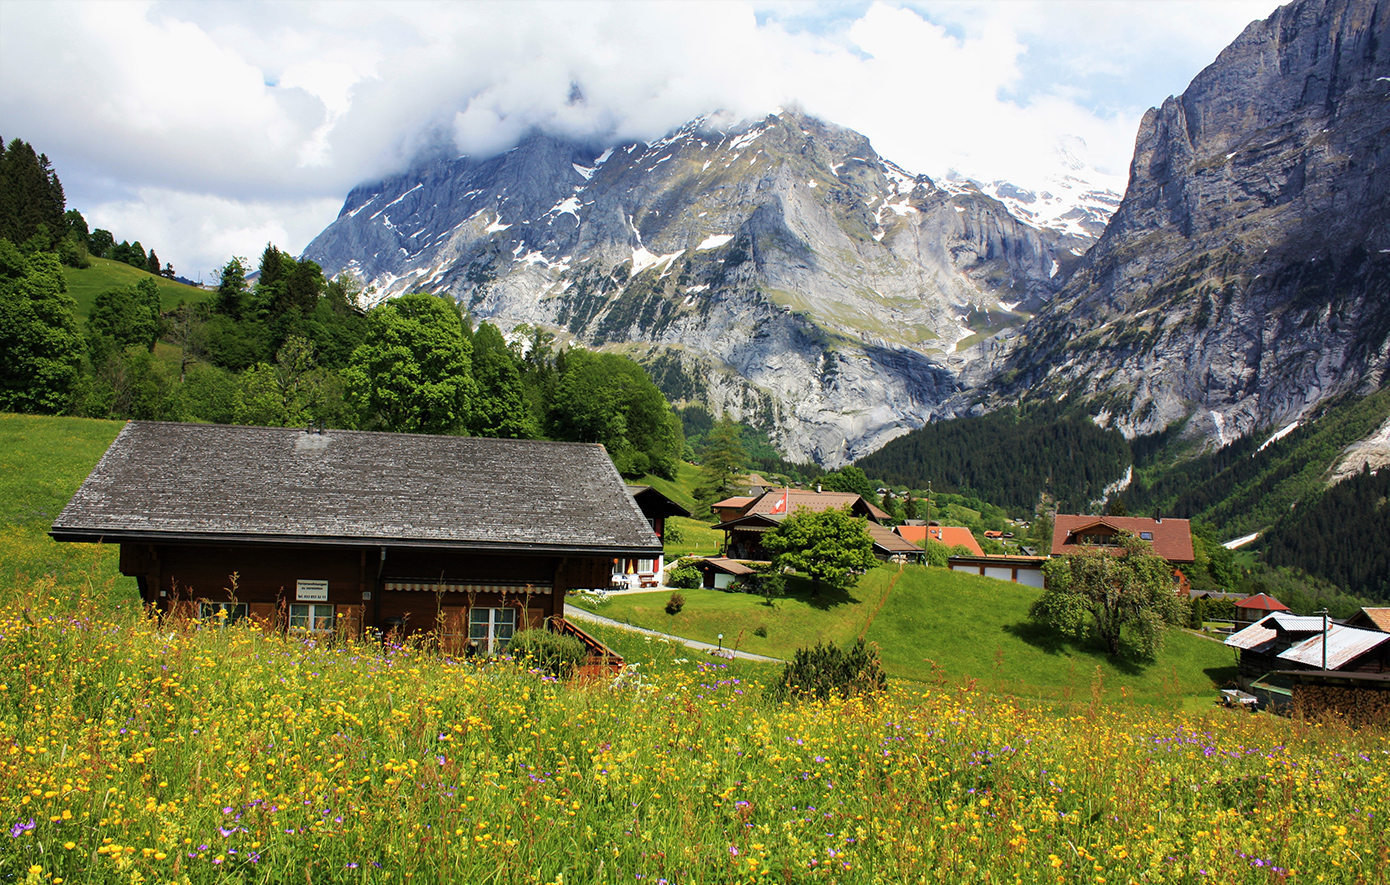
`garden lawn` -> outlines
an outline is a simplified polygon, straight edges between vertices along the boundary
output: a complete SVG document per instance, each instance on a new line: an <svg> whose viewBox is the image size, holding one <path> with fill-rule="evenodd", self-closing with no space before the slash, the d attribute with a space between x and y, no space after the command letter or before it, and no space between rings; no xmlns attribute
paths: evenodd
<svg viewBox="0 0 1390 885"><path fill-rule="evenodd" d="M1173 630L1155 660L1110 659L1099 644L1065 642L1028 620L1028 610L1039 591L1016 584L936 568L884 566L866 574L850 594L814 596L806 580L790 578L788 595L770 608L752 595L705 589L679 591L687 599L681 612L672 616L665 611L670 592L614 595L598 605L580 598L578 604L605 617L670 634L713 643L722 632L725 646L789 660L798 648L824 641L844 645L861 637L877 645L889 676L935 684L971 684L1008 695L1081 704L1133 701L1168 706L1208 707L1235 674L1232 652L1216 641ZM764 639L753 632L760 626L768 632Z"/></svg>

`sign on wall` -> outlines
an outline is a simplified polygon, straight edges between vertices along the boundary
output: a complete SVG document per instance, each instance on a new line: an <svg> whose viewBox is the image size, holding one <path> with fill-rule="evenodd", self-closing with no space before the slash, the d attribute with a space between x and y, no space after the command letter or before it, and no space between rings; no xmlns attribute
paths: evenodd
<svg viewBox="0 0 1390 885"><path fill-rule="evenodd" d="M328 580L296 580L296 602L326 602L328 598Z"/></svg>

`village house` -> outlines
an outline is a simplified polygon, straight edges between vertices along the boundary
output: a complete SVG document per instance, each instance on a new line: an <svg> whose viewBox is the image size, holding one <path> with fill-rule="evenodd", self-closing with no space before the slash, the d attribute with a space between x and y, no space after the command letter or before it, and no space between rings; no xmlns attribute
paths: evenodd
<svg viewBox="0 0 1390 885"><path fill-rule="evenodd" d="M948 548L965 547L973 556L983 556L984 552L970 530L964 527L944 526L934 523L930 525L920 524L906 524L898 526L893 530L903 538L916 546L924 546L928 539L941 544Z"/></svg>
<svg viewBox="0 0 1390 885"><path fill-rule="evenodd" d="M870 525L877 525L891 534L883 524L890 519L888 514L853 493L827 492L784 488L771 490L753 497L734 497L713 504L712 508L720 521L713 527L726 532L725 555L733 559L753 561L768 561L770 556L761 544L761 536L779 525L786 516L805 510L819 512L827 509L849 507L853 515L865 518ZM874 536L875 554L884 559L896 554L908 555L907 547L882 535Z"/></svg>
<svg viewBox="0 0 1390 885"><path fill-rule="evenodd" d="M661 542L600 445L348 431L201 425L136 421L128 423L51 528L56 541L120 544L120 571L135 578L143 601L160 613L179 612L202 618L251 618L269 627L307 633L434 632L444 647L458 653L503 651L515 630L548 626L579 634L594 655L607 651L562 619L566 590L608 587L614 559L655 559L661 555Z"/></svg>
<svg viewBox="0 0 1390 885"><path fill-rule="evenodd" d="M629 491L659 539L665 540L665 519L674 516L691 517L688 510L655 488L644 485L627 485ZM625 557L615 558L612 579L613 586L633 587L659 587L665 567L664 553L654 557L643 558Z"/></svg>
<svg viewBox="0 0 1390 885"><path fill-rule="evenodd" d="M1276 599L1263 593L1259 593L1239 599L1233 603L1236 611L1235 620L1238 627L1244 624L1251 624L1261 620L1273 613L1282 612L1289 612L1288 607Z"/></svg>
<svg viewBox="0 0 1390 885"><path fill-rule="evenodd" d="M1085 549L1117 547L1121 533L1128 533L1150 544L1154 553L1178 568L1191 565L1195 560L1189 519L1076 515L1059 513L1055 516L1051 556L1060 556L1080 552Z"/></svg>
<svg viewBox="0 0 1390 885"><path fill-rule="evenodd" d="M1273 612L1228 637L1224 643L1238 652L1238 684L1260 702L1277 708L1299 703L1308 712L1326 709L1373 720L1390 716L1390 633L1339 624L1322 616L1297 616L1284 612Z"/></svg>

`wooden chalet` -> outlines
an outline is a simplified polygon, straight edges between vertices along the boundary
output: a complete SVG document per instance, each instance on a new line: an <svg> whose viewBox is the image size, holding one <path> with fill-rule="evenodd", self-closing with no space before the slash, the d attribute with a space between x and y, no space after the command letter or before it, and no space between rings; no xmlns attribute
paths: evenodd
<svg viewBox="0 0 1390 885"><path fill-rule="evenodd" d="M1390 633L1390 607L1364 607L1345 622L1349 626L1385 633Z"/></svg>
<svg viewBox="0 0 1390 885"><path fill-rule="evenodd" d="M1229 636L1225 643L1239 651L1239 684L1266 706L1299 708L1305 713L1332 711L1365 722L1390 722L1390 633L1339 624L1319 616L1302 617L1277 611Z"/></svg>
<svg viewBox="0 0 1390 885"><path fill-rule="evenodd" d="M515 629L545 625L581 636L595 658L608 651L563 619L566 590L608 587L614 558L655 558L661 554L660 540L599 445L348 431L201 425L136 421L128 423L51 528L57 541L118 543L122 573L135 577L144 602L160 611L203 617L249 617L274 628L310 633L433 632L452 653L495 653L504 649Z"/></svg>
<svg viewBox="0 0 1390 885"><path fill-rule="evenodd" d="M771 558L761 544L761 535L779 525L786 516L805 510L817 512L834 508L849 507L852 513L880 526L890 518L888 514L853 493L827 492L784 488L771 490L754 497L731 498L711 505L721 521L713 527L726 532L725 553L729 558L764 562ZM879 537L875 542L876 554L892 555L885 544L899 545ZM906 554L905 548L895 552Z"/></svg>
<svg viewBox="0 0 1390 885"><path fill-rule="evenodd" d="M1236 611L1235 620L1239 623L1244 623L1248 624L1258 622L1275 612L1289 612L1288 607L1276 599L1264 593L1257 593L1238 600L1234 603Z"/></svg>
<svg viewBox="0 0 1390 885"><path fill-rule="evenodd" d="M671 516L691 517L691 512L660 491L650 486L629 484L627 488L658 538L664 539L665 520ZM664 555L659 554L655 557L623 557L614 559L612 583L618 585L658 586L665 568Z"/></svg>

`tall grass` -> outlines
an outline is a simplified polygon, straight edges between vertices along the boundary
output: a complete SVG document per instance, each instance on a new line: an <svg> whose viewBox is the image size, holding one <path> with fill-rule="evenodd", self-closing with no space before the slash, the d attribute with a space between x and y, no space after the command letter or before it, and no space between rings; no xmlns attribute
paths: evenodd
<svg viewBox="0 0 1390 885"><path fill-rule="evenodd" d="M63 882L1120 882L1383 882L1389 855L1390 748L1383 734L1241 714L1174 715L1093 701L1065 712L962 689L892 687L886 695L790 705L769 702L747 671L665 645L615 682L566 685L504 661L477 663L448 660L417 646L329 644L242 628L163 623L133 615L117 618L43 577L0 612L0 881Z"/></svg>

